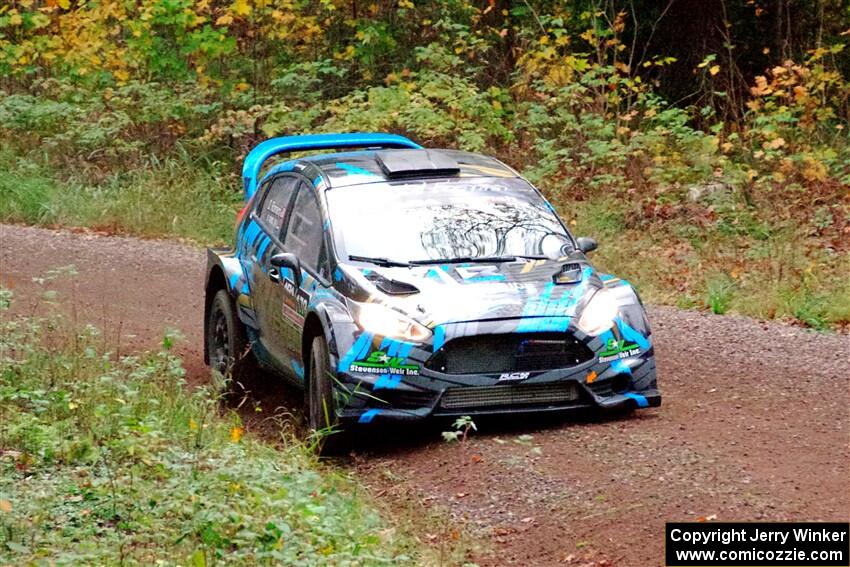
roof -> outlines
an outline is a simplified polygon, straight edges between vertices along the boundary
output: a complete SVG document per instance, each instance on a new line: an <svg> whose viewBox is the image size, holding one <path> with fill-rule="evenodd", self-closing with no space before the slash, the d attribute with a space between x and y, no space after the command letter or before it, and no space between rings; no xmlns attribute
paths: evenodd
<svg viewBox="0 0 850 567"><path fill-rule="evenodd" d="M340 187L380 182L393 181L381 166L379 154L391 154L395 152L410 152L410 149L382 149L312 155L274 165L263 178L282 172L303 169L318 169L318 174L332 187ZM452 160L458 164L460 177L519 177L518 173L495 158L473 153L455 150L439 150L427 149L429 153L441 155ZM405 176L405 181L433 177L426 171L422 176L410 175Z"/></svg>

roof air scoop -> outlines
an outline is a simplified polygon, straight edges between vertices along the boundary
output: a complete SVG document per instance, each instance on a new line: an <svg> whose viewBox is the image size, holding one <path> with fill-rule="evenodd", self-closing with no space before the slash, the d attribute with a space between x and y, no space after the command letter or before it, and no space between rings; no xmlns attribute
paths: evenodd
<svg viewBox="0 0 850 567"><path fill-rule="evenodd" d="M459 164L452 158L438 151L422 149L403 149L390 151L376 151L376 159L382 170L389 179L396 179L429 176L437 177L452 176L459 174L460 170Z"/></svg>

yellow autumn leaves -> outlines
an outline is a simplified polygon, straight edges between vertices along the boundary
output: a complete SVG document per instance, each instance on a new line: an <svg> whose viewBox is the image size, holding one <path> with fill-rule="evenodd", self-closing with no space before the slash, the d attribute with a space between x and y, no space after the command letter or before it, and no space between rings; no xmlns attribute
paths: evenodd
<svg viewBox="0 0 850 567"><path fill-rule="evenodd" d="M301 13L297 7L291 2L273 2L269 0L234 0L224 11L215 17L215 25L226 27L242 20L249 20L255 25L266 26L262 32L281 39L292 36L300 27L303 34L294 34L300 39L308 39L315 36L320 30L314 17Z"/></svg>
<svg viewBox="0 0 850 567"><path fill-rule="evenodd" d="M721 69L720 65L716 63L712 64L716 59L716 54L708 54L701 63L697 65L697 69L707 69L711 77L715 76L719 73Z"/></svg>
<svg viewBox="0 0 850 567"><path fill-rule="evenodd" d="M314 14L305 13L303 6L288 0L233 0L222 5L205 0L139 0L135 3L112 0L73 3L69 0L19 0L14 3L0 3L0 68L13 75L30 72L33 66L50 67L73 75L102 77L105 70L120 84L148 76L152 67L192 70L216 68L211 62L235 49L249 49L257 39L244 43L245 37L262 38L267 41L284 41L277 49L305 48L321 37L321 25ZM198 80L205 85L209 79L198 72ZM228 29L239 24L238 32Z"/></svg>
<svg viewBox="0 0 850 567"><path fill-rule="evenodd" d="M223 14L216 19L215 24L221 26L227 26L233 23L235 18L250 16L254 10L250 0L237 0L230 5L227 13Z"/></svg>

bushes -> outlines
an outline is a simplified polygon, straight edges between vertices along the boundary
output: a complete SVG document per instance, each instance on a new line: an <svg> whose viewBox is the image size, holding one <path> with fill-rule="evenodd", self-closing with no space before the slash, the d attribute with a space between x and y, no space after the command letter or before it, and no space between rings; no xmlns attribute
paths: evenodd
<svg viewBox="0 0 850 567"><path fill-rule="evenodd" d="M283 448L266 445L244 434L237 416L221 414L215 392L208 387L186 388L181 363L168 350L175 338L166 335L161 351L120 358L102 349L107 341L92 327L70 335L60 320L3 318L0 340L0 562L11 564L48 563L73 565L140 564L281 564L371 565L406 561L399 539L384 528L378 515L357 496L350 481L322 468L296 443ZM9 293L4 291L0 297L7 308Z"/></svg>
<svg viewBox="0 0 850 567"><path fill-rule="evenodd" d="M66 80L51 79L36 81L31 88L32 94L0 92L0 135L12 142L19 153L32 152L49 155L56 163L89 169L126 167L131 164L148 164L152 155L162 159L172 153L177 143L201 149L192 139L202 135L207 123L223 108L221 103L208 99L209 93L186 86L175 90L156 83L130 82L119 87L94 90L74 85Z"/></svg>

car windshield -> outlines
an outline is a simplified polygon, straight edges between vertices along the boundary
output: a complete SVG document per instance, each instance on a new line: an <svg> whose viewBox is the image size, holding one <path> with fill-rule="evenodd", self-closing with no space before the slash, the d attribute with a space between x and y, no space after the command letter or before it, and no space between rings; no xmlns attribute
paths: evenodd
<svg viewBox="0 0 850 567"><path fill-rule="evenodd" d="M493 259L519 257L555 258L573 249L573 241L543 198L524 180L516 178L462 178L453 180L435 180L398 183L376 183L333 189L326 193L337 253L342 260L353 259L385 264L460 259Z"/></svg>

